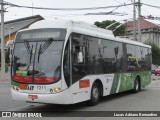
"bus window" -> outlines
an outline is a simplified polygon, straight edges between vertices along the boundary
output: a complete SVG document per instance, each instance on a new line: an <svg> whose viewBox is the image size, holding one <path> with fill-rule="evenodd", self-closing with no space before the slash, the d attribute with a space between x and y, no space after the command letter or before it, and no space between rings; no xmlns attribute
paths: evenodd
<svg viewBox="0 0 160 120"><path fill-rule="evenodd" d="M89 62L91 68L90 69L90 74L97 74L108 73L112 73L122 71L122 67L123 55L122 43L118 43L113 41L107 40L91 37L89 37Z"/></svg>
<svg viewBox="0 0 160 120"><path fill-rule="evenodd" d="M61 60L63 44L66 31L62 29L42 29L38 30L32 30L18 33L15 42L15 46L13 58L13 68L11 72L12 72L12 79L18 82L29 83L41 83L39 84L58 82L59 79L60 81L61 75Z"/></svg>
<svg viewBox="0 0 160 120"><path fill-rule="evenodd" d="M63 68L64 74L65 79L67 86L70 86L70 49L69 40L68 42L65 49L64 56Z"/></svg>
<svg viewBox="0 0 160 120"><path fill-rule="evenodd" d="M86 41L83 35L75 34L73 34L72 39L72 77L73 83L85 76L87 73L87 67L86 56L87 50L86 45ZM81 54L81 59L84 58L82 59L84 60L80 60L79 56L80 58L79 54Z"/></svg>
<svg viewBox="0 0 160 120"><path fill-rule="evenodd" d="M127 71L135 71L136 69L139 65L137 59L136 50L134 49L136 49L134 45L128 45L127 43L127 61L128 59L127 65L128 63L127 67Z"/></svg>

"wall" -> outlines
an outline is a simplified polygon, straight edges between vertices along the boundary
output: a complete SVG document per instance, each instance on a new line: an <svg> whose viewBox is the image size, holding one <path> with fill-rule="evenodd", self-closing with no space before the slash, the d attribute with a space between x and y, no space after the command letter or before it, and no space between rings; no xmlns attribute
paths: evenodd
<svg viewBox="0 0 160 120"><path fill-rule="evenodd" d="M10 39L13 40L15 39L16 33L10 35ZM6 44L9 39L9 36L6 36L4 41L5 41Z"/></svg>

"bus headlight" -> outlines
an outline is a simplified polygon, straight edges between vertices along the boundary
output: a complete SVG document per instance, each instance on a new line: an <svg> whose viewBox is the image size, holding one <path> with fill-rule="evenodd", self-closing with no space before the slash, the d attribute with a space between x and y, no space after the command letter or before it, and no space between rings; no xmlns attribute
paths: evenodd
<svg viewBox="0 0 160 120"><path fill-rule="evenodd" d="M56 92L58 92L62 89L60 88L54 88L55 93Z"/></svg>
<svg viewBox="0 0 160 120"><path fill-rule="evenodd" d="M50 89L50 93L59 92L61 91L61 88L52 88L54 89Z"/></svg>

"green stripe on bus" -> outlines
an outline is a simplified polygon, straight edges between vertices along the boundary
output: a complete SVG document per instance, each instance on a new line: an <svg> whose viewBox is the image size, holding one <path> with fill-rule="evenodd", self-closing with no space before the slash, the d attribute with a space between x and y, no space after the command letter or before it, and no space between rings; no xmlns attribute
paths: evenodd
<svg viewBox="0 0 160 120"><path fill-rule="evenodd" d="M137 72L123 73L116 73L114 76L114 77L111 90L110 93L111 94L113 94L117 92L118 90L118 92L122 92L128 90L130 90L134 88L134 81L137 75L139 75L141 80L141 86L144 87L148 85L149 83L150 85L151 80L151 76L150 71L135 71ZM119 86L118 88L118 84L120 84Z"/></svg>

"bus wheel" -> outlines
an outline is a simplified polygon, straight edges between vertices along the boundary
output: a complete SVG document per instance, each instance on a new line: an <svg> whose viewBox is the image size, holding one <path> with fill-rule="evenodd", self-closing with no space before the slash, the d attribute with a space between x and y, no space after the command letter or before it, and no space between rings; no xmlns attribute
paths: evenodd
<svg viewBox="0 0 160 120"><path fill-rule="evenodd" d="M139 92L141 88L140 85L140 79L138 77L135 79L133 92L135 93Z"/></svg>
<svg viewBox="0 0 160 120"><path fill-rule="evenodd" d="M95 82L92 87L91 92L91 98L89 102L89 105L93 105L91 106L96 105L97 105L100 99L100 91L99 84L96 82Z"/></svg>

